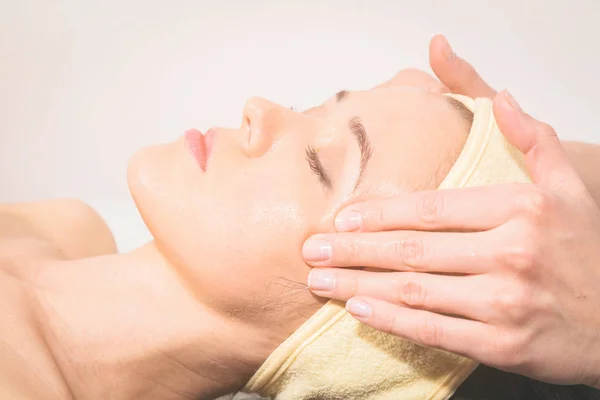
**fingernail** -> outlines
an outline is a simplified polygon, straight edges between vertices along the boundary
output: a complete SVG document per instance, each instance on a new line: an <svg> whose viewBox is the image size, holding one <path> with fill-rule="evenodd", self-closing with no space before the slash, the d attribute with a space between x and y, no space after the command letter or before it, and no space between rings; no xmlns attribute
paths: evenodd
<svg viewBox="0 0 600 400"><path fill-rule="evenodd" d="M356 230L360 228L362 223L362 217L360 213L353 210L349 211L347 210L339 212L335 219L335 227L337 231L351 231Z"/></svg>
<svg viewBox="0 0 600 400"><path fill-rule="evenodd" d="M507 91L505 91L505 98L509 105L515 109L519 111L522 111L522 109L518 103L511 94Z"/></svg>
<svg viewBox="0 0 600 400"><path fill-rule="evenodd" d="M325 261L331 258L332 252L332 248L330 243L324 240L318 239L309 239L304 245L302 251L303 256L306 261Z"/></svg>
<svg viewBox="0 0 600 400"><path fill-rule="evenodd" d="M442 49L442 53L445 58L450 61L454 60L456 58L456 54L454 52L447 39L444 36L444 45Z"/></svg>
<svg viewBox="0 0 600 400"><path fill-rule="evenodd" d="M318 269L312 269L309 274L308 279L308 285L311 290L322 291L332 291L335 286L335 276L330 272Z"/></svg>
<svg viewBox="0 0 600 400"><path fill-rule="evenodd" d="M346 303L346 310L356 318L361 318L365 319L370 317L372 313L372 309L370 305L363 301L351 299Z"/></svg>

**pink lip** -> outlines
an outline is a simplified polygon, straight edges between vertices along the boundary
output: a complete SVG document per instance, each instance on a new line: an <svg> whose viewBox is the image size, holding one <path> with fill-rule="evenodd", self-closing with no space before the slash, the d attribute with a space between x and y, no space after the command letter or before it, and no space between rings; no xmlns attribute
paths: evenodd
<svg viewBox="0 0 600 400"><path fill-rule="evenodd" d="M215 141L217 132L215 129L211 128L205 133L204 138L206 154L206 161L209 158Z"/></svg>
<svg viewBox="0 0 600 400"><path fill-rule="evenodd" d="M201 132L195 129L191 129L186 131L184 135L185 140L189 153L194 157L201 168L204 172L206 170L206 166L208 155L206 150L206 146L205 139Z"/></svg>

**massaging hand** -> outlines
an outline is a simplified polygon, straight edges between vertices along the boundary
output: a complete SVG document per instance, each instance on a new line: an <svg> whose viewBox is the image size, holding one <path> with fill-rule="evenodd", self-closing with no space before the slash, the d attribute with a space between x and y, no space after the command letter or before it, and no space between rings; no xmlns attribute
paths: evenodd
<svg viewBox="0 0 600 400"><path fill-rule="evenodd" d="M316 267L341 267L362 266L395 270L399 272L371 272L358 270L314 268L311 272L308 285L315 294L348 301L347 308L356 318L378 329L401 336L417 343L458 353L495 367L546 381L568 384L582 383L598 387L600 373L600 211L568 161L553 129L522 112L507 92L494 96L494 112L500 129L511 143L523 151L533 183L415 193L398 198L372 201L350 205L339 213L336 220L337 230L357 232L314 236L305 245L304 254L308 263ZM436 74L451 91L475 97L496 95L468 63L454 55L442 36L431 41L430 62ZM311 243L323 249L317 255L331 254L329 259L320 261L310 251Z"/></svg>

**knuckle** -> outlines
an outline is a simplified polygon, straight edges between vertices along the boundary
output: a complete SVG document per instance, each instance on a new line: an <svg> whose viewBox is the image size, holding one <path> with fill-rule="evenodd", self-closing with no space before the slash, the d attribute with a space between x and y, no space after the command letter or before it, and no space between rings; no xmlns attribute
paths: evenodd
<svg viewBox="0 0 600 400"><path fill-rule="evenodd" d="M532 313L534 313L537 315L547 315L560 307L556 296L548 291L541 291L541 293L537 292L535 296L532 295L532 302L530 308ZM533 295L533 289L532 292Z"/></svg>
<svg viewBox="0 0 600 400"><path fill-rule="evenodd" d="M364 223L369 230L373 230L378 229L385 226L385 219L384 204L377 204L372 207L369 211L365 211L361 214L365 216Z"/></svg>
<svg viewBox="0 0 600 400"><path fill-rule="evenodd" d="M397 327L397 320L396 316L392 313L392 314L387 315L384 317L382 317L382 321L380 330L384 332L385 333L391 334L395 334L398 332Z"/></svg>
<svg viewBox="0 0 600 400"><path fill-rule="evenodd" d="M509 285L507 289L501 290L495 293L492 298L492 309L496 310L504 319L508 318L509 321L503 321L517 324L521 324L527 320L531 314L532 304L532 300L531 291L523 285L515 284L517 285Z"/></svg>
<svg viewBox="0 0 600 400"><path fill-rule="evenodd" d="M530 188L519 195L515 197L517 204L517 208L529 219L536 224L539 224L548 211L549 205L549 198L541 189L537 188L534 189Z"/></svg>
<svg viewBox="0 0 600 400"><path fill-rule="evenodd" d="M416 330L416 337L419 343L427 347L438 347L442 344L443 338L443 333L442 329L439 324L432 320L428 319L417 325Z"/></svg>
<svg viewBox="0 0 600 400"><path fill-rule="evenodd" d="M543 133L545 136L550 137L557 137L557 134L554 128L549 124L548 123L537 120L534 119L539 131Z"/></svg>
<svg viewBox="0 0 600 400"><path fill-rule="evenodd" d="M417 214L422 223L429 225L433 224L439 220L442 215L444 208L445 202L443 194L440 192L434 191L425 194L420 200L417 204Z"/></svg>
<svg viewBox="0 0 600 400"><path fill-rule="evenodd" d="M334 240L333 247L333 255L335 262L345 266L356 262L360 254L360 245L357 241L349 239L348 237L342 237Z"/></svg>
<svg viewBox="0 0 600 400"><path fill-rule="evenodd" d="M416 239L407 239L401 242L401 251L400 249L401 256L401 260L405 265L413 267L423 267L425 263L427 251L425 244L422 240Z"/></svg>
<svg viewBox="0 0 600 400"><path fill-rule="evenodd" d="M348 241L346 247L347 245L347 256L348 256L350 260L347 260L347 263L351 263L354 261L359 260L359 259L361 252L361 247L359 243L355 241Z"/></svg>
<svg viewBox="0 0 600 400"><path fill-rule="evenodd" d="M395 240L391 242L391 250L390 248L391 253L390 256L393 261L394 264L398 264L402 262L404 255L403 257L404 252L403 249L404 245L404 241L402 240Z"/></svg>
<svg viewBox="0 0 600 400"><path fill-rule="evenodd" d="M513 294L509 292L501 291L493 295L492 302L492 308L503 313L507 310L511 310L518 307L517 300Z"/></svg>
<svg viewBox="0 0 600 400"><path fill-rule="evenodd" d="M345 287L347 296L344 296L350 298L361 294L362 290L360 280L353 276L347 280Z"/></svg>
<svg viewBox="0 0 600 400"><path fill-rule="evenodd" d="M531 245L526 242L519 244L505 247L503 251L500 252L501 260L501 265L506 268L521 273L526 273L532 271L534 267L536 258L536 253Z"/></svg>
<svg viewBox="0 0 600 400"><path fill-rule="evenodd" d="M428 297L427 292L423 286L415 282L411 281L409 282L399 282L397 292L398 299L402 302L412 307L425 307L427 303L427 299Z"/></svg>

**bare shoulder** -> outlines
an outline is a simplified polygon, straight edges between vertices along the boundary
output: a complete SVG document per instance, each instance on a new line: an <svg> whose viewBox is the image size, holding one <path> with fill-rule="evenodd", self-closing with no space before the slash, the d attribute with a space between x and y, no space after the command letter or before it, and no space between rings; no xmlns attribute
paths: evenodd
<svg viewBox="0 0 600 400"><path fill-rule="evenodd" d="M52 392L48 386L46 377L52 369L39 341L39 331L32 319L37 297L33 295L37 276L51 262L65 258L59 249L31 229L35 226L26 219L3 210L0 213L0 315L0 330L2 337L2 344L0 348L0 399L9 399L22 400L52 398ZM34 380L37 385L30 385Z"/></svg>
<svg viewBox="0 0 600 400"><path fill-rule="evenodd" d="M52 199L37 202L6 204L0 205L0 251L9 252L12 246L24 247L35 254L39 253L48 254L49 249L67 259L75 259L113 253L117 251L113 235L104 220L94 209L84 202L76 199Z"/></svg>

